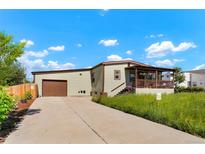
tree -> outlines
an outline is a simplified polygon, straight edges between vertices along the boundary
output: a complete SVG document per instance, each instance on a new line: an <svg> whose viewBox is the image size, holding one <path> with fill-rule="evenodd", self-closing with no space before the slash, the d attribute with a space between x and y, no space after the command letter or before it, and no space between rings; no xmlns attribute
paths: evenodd
<svg viewBox="0 0 205 154"><path fill-rule="evenodd" d="M26 76L25 69L19 62L15 62L12 64L8 66L10 67L6 67L6 70L2 72L4 72L4 73L0 75L0 85L8 85L10 86L24 83L25 81L26 83Z"/></svg>
<svg viewBox="0 0 205 154"><path fill-rule="evenodd" d="M25 78L25 69L17 62L17 58L21 56L24 52L25 43L16 43L13 41L13 37L11 35L7 35L3 33L0 32L0 73L0 85L12 85L16 83L22 82L23 78Z"/></svg>
<svg viewBox="0 0 205 154"><path fill-rule="evenodd" d="M175 69L174 82L175 88L179 87L179 84L185 81L185 77L183 73L181 68L177 67L175 68L173 69Z"/></svg>

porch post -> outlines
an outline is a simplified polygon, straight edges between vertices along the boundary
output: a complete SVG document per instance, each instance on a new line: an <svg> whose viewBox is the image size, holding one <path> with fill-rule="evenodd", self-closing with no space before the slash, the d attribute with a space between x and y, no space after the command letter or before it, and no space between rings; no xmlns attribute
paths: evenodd
<svg viewBox="0 0 205 154"><path fill-rule="evenodd" d="M175 77L175 71L173 71L173 78L172 82L173 84L173 88L175 88L175 83L174 85Z"/></svg>
<svg viewBox="0 0 205 154"><path fill-rule="evenodd" d="M137 68L135 68L135 85L137 89L137 80L138 76L137 72Z"/></svg>
<svg viewBox="0 0 205 154"><path fill-rule="evenodd" d="M157 69L155 73L156 75L156 88L157 88L158 76L158 72Z"/></svg>

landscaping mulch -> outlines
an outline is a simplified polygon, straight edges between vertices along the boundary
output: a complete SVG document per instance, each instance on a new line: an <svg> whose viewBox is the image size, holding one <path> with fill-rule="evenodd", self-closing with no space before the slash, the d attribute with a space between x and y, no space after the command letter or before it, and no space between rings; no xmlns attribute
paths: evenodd
<svg viewBox="0 0 205 154"><path fill-rule="evenodd" d="M8 119L4 122L1 124L0 129L0 144L4 142L7 136L18 127L18 124L22 121L24 116L29 108L31 106L35 99L31 99L33 100L29 100L25 103L23 103L19 101L17 104L17 108L9 114Z"/></svg>

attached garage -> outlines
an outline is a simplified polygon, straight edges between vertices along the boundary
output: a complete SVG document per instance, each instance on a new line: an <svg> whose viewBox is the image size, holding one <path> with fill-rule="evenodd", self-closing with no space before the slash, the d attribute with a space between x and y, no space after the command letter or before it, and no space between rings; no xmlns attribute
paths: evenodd
<svg viewBox="0 0 205 154"><path fill-rule="evenodd" d="M91 91L91 86L90 69L74 69L70 70L61 70L49 71L33 72L34 76L34 81L38 86L38 94L40 97L43 96L89 96Z"/></svg>
<svg viewBox="0 0 205 154"><path fill-rule="evenodd" d="M42 96L67 96L67 81L65 80L42 80Z"/></svg>

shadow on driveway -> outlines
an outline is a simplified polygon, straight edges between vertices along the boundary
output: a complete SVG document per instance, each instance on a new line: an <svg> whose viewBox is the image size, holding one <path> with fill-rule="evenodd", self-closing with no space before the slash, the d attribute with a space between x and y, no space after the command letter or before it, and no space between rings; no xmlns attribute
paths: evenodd
<svg viewBox="0 0 205 154"><path fill-rule="evenodd" d="M25 115L30 115L28 116L40 113L41 109L24 109L26 110L16 111L12 111L9 115L7 120L3 122L0 126L0 143L4 141L7 136L14 131L18 129L19 124L23 121Z"/></svg>
<svg viewBox="0 0 205 154"><path fill-rule="evenodd" d="M31 115L40 113L41 109L28 109L28 112L27 110L26 115Z"/></svg>

